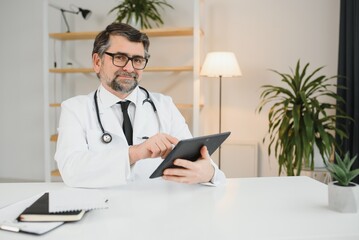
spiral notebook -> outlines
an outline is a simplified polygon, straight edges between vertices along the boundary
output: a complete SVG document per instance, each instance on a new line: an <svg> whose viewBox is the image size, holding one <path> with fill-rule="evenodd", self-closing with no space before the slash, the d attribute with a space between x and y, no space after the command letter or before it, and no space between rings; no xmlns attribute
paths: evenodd
<svg viewBox="0 0 359 240"><path fill-rule="evenodd" d="M67 188L67 187L60 190L47 192L35 195L30 198L11 204L10 205L0 209L0 230L15 232L29 233L39 235L44 234L60 226L67 221L77 221L81 219L88 210L97 209L108 208L108 199L104 195L102 191L95 189L85 189ZM39 221L39 216L35 216L35 221L18 221L21 217L22 214L26 213L26 209L31 208L37 209L38 205L42 205L45 206L46 215L51 216L50 220L43 218ZM35 214L39 215L38 209ZM64 218L66 215L71 217Z"/></svg>
<svg viewBox="0 0 359 240"><path fill-rule="evenodd" d="M107 199L99 191L82 189L63 189L65 190L54 191L45 193L31 205L20 214L18 218L19 221L40 222L53 222L60 221L64 222L73 221L78 221L82 218L86 211L96 209L107 208Z"/></svg>
<svg viewBox="0 0 359 240"><path fill-rule="evenodd" d="M88 189L70 188L66 188L61 190L55 191L51 191L49 195L49 212L55 213L58 212L74 211L79 210L84 210L86 211L96 209L101 209L108 208L108 199L103 193L103 192L97 189Z"/></svg>
<svg viewBox="0 0 359 240"><path fill-rule="evenodd" d="M49 192L45 193L31 205L22 212L18 217L18 221L27 222L58 222L73 221L77 221L83 217L85 210L70 211L53 213L49 212Z"/></svg>

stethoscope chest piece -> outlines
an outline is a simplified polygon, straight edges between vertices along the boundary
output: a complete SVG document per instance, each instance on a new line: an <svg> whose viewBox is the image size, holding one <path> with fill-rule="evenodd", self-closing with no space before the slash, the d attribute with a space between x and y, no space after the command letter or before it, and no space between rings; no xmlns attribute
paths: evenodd
<svg viewBox="0 0 359 240"><path fill-rule="evenodd" d="M112 140L112 136L108 133L105 132L105 134L104 132L101 138L102 142L106 144L111 142Z"/></svg>
<svg viewBox="0 0 359 240"><path fill-rule="evenodd" d="M97 99L97 89L94 94L94 100L96 112L97 117L99 125L102 131L101 141L106 144L110 143L112 141L112 137L110 133L106 132L103 127L100 117L99 109ZM149 92L144 88L140 86L138 87L143 90L146 94L146 98L143 102L143 104L147 102L150 103L155 113L157 113L157 110L155 105L150 97ZM157 116L158 118L158 115ZM159 118L158 119L159 121Z"/></svg>

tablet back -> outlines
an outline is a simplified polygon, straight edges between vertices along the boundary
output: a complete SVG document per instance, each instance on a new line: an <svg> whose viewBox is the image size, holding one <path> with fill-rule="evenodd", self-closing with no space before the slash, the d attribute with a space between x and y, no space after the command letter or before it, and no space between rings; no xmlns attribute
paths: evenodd
<svg viewBox="0 0 359 240"><path fill-rule="evenodd" d="M178 166L173 165L173 161L179 158L186 159L191 161L195 161L201 156L200 149L204 146L206 146L210 155L227 139L230 134L230 132L222 133L192 138L190 139L181 140L164 160L152 174L149 178L154 178L159 177L163 175L163 171L168 168L177 167L178 169Z"/></svg>

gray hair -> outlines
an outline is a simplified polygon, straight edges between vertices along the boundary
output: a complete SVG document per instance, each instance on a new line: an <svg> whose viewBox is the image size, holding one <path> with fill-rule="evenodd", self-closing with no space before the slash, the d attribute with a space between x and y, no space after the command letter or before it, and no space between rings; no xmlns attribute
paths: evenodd
<svg viewBox="0 0 359 240"><path fill-rule="evenodd" d="M149 58L150 54L149 56L148 49L150 44L148 36L144 33L141 32L129 25L124 23L112 23L106 27L106 29L98 34L95 39L93 48L92 55L96 53L102 58L102 57L106 51L110 46L110 42L109 40L111 35L116 36L122 36L132 42L142 42L145 52L145 58Z"/></svg>

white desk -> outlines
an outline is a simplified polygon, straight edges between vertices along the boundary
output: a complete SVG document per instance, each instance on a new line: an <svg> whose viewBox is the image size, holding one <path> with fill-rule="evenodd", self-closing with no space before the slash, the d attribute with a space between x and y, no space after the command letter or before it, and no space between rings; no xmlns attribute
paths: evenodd
<svg viewBox="0 0 359 240"><path fill-rule="evenodd" d="M185 185L156 180L146 182L134 183L125 186L103 190L109 198L109 209L89 211L80 222L68 223L42 236L34 236L25 234L0 231L0 239L8 240L35 239L61 239L91 240L132 239L137 240L154 239L158 240L165 239L177 240L192 239L220 240L227 239L321 239L359 239L359 214L341 214L328 209L327 198L327 186L315 180L305 177L275 177L269 178L228 179L226 185L221 187L209 187L197 185ZM0 185L0 206L20 198L25 198L43 191L62 188L62 183L5 183Z"/></svg>

